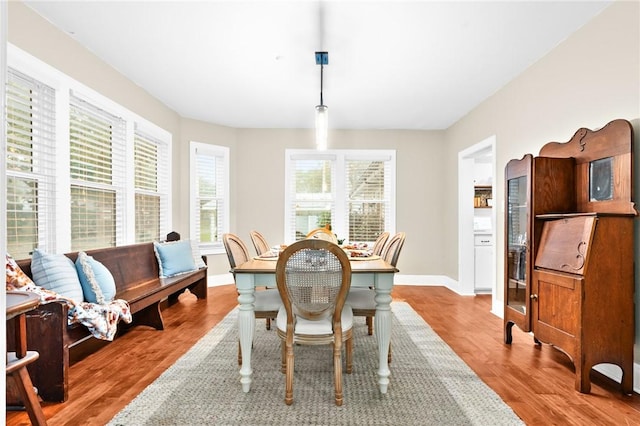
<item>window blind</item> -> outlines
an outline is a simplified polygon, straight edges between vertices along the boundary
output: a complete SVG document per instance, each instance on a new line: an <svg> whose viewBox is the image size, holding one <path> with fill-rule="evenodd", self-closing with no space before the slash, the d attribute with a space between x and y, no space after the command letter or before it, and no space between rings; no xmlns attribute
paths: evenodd
<svg viewBox="0 0 640 426"><path fill-rule="evenodd" d="M395 232L395 151L387 150L333 150L321 153L305 150L287 150L286 155L285 236L285 241L294 241L305 237L309 230L331 224L332 229L339 239L348 242L362 242L373 243L380 233L385 231Z"/></svg>
<svg viewBox="0 0 640 426"><path fill-rule="evenodd" d="M46 226L47 223L55 223L55 123L55 90L37 80L25 75L14 69L8 68L6 90L7 168L7 222L6 227L7 251L17 259L29 257L34 248L39 247L50 251L55 249L55 231Z"/></svg>
<svg viewBox="0 0 640 426"><path fill-rule="evenodd" d="M168 198L169 184L168 161L168 145L160 140L144 133L136 129L134 139L134 175L135 197L135 239L136 243L161 240L168 227Z"/></svg>
<svg viewBox="0 0 640 426"><path fill-rule="evenodd" d="M71 250L76 251L117 245L118 239L124 239L123 220L124 215L125 173L125 153L126 121L107 112L72 94L70 98L70 166L71 188Z"/></svg>
<svg viewBox="0 0 640 426"><path fill-rule="evenodd" d="M136 242L135 220L158 233L158 219L154 216L160 211L160 231L162 235L170 230L171 211L168 207L170 197L171 135L132 112L13 46L8 46L7 57L8 64L6 85L7 103L4 111L8 142L5 154L7 166L1 171L6 174L6 212L8 218L5 237L11 254L17 258L27 258L36 246L57 254ZM155 191L151 174L153 154L144 151L139 166L150 173L138 173L136 182L134 151L136 135L157 143L157 172ZM140 210L154 213L151 221L136 217L136 198Z"/></svg>
<svg viewBox="0 0 640 426"><path fill-rule="evenodd" d="M359 160L346 160L346 187L348 208L346 209L349 226L348 238L352 241L373 242L383 232L387 229L387 219L389 215L390 202L389 198L390 178L390 167L387 161Z"/></svg>
<svg viewBox="0 0 640 426"><path fill-rule="evenodd" d="M315 158L304 158L292 159L288 181L290 186L289 190L291 195L289 209L291 213L290 217L288 234L294 236L295 240L303 239L310 230L332 223L335 211L335 190L334 186L335 162L335 157L325 157Z"/></svg>
<svg viewBox="0 0 640 426"><path fill-rule="evenodd" d="M222 244L222 234L228 231L225 229L228 194L226 194L227 189L227 162L224 154L198 146L195 150L195 197L196 213L194 219L194 228L201 244L210 246Z"/></svg>

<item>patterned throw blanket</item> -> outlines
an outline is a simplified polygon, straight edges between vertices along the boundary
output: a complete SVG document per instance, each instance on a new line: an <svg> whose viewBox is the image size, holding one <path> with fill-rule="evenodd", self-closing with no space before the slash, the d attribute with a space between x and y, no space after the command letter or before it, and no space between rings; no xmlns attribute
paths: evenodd
<svg viewBox="0 0 640 426"><path fill-rule="evenodd" d="M129 304L124 300L118 299L102 304L85 302L77 303L54 292L38 286L25 274L11 257L7 255L6 264L6 291L26 291L38 294L41 300L41 304L53 302L60 302L68 304L68 325L79 323L87 327L93 336L99 339L112 341L117 331L117 325L120 320L130 324L132 320Z"/></svg>

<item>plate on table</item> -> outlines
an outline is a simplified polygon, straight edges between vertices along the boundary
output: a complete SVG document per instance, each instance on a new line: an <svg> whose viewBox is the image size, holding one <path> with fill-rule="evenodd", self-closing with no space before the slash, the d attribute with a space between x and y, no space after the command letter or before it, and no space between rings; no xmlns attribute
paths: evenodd
<svg viewBox="0 0 640 426"><path fill-rule="evenodd" d="M268 260L277 261L279 256L279 254L277 254L271 251L267 252L262 254L263 255L255 256L254 259L259 260Z"/></svg>
<svg viewBox="0 0 640 426"><path fill-rule="evenodd" d="M350 260L375 260L380 259L380 256L374 254L369 250L349 249L345 249L346 252Z"/></svg>

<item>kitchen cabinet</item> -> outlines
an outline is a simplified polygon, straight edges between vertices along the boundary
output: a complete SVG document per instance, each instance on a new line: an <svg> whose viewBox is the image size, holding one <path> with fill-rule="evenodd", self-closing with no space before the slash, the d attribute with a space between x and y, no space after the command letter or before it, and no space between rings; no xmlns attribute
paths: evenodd
<svg viewBox="0 0 640 426"><path fill-rule="evenodd" d="M493 285L493 271L494 267L493 256L493 235L489 234L476 234L474 237L474 290L478 293L491 292Z"/></svg>
<svg viewBox="0 0 640 426"><path fill-rule="evenodd" d="M483 185L476 185L474 188L474 208L491 208L493 204L492 193L492 187Z"/></svg>
<svg viewBox="0 0 640 426"><path fill-rule="evenodd" d="M563 143L552 142L543 146L538 157L527 154L522 159L509 161L505 169L505 293L504 337L507 344L512 344L512 326L516 325L524 331L532 331L536 344L546 343L561 350L570 357L575 367L575 389L586 394L590 391L590 369L603 362L618 365L622 371L621 389L625 393L631 393L633 385L633 350L635 331L634 319L633 222L637 214L632 198L632 148L631 125L627 120L615 120L598 131L579 129L570 141Z"/></svg>

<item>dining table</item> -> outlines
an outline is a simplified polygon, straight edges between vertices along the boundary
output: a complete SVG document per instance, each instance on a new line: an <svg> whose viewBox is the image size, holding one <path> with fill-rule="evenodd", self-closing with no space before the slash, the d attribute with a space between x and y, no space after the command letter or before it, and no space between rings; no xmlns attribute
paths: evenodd
<svg viewBox="0 0 640 426"><path fill-rule="evenodd" d="M373 287L375 291L376 312L374 319L374 332L378 345L378 385L381 393L386 394L388 389L390 373L388 362L389 345L392 324L390 303L392 299L391 294L394 281L394 274L399 271L393 266L378 256L350 258L351 274L351 287ZM275 273L277 261L277 256L272 258L264 258L256 257L232 269L238 293L239 310L238 315L238 330L242 356L242 364L240 370L240 381L244 392L249 392L252 381L251 353L255 330L254 297L256 287L277 287Z"/></svg>

